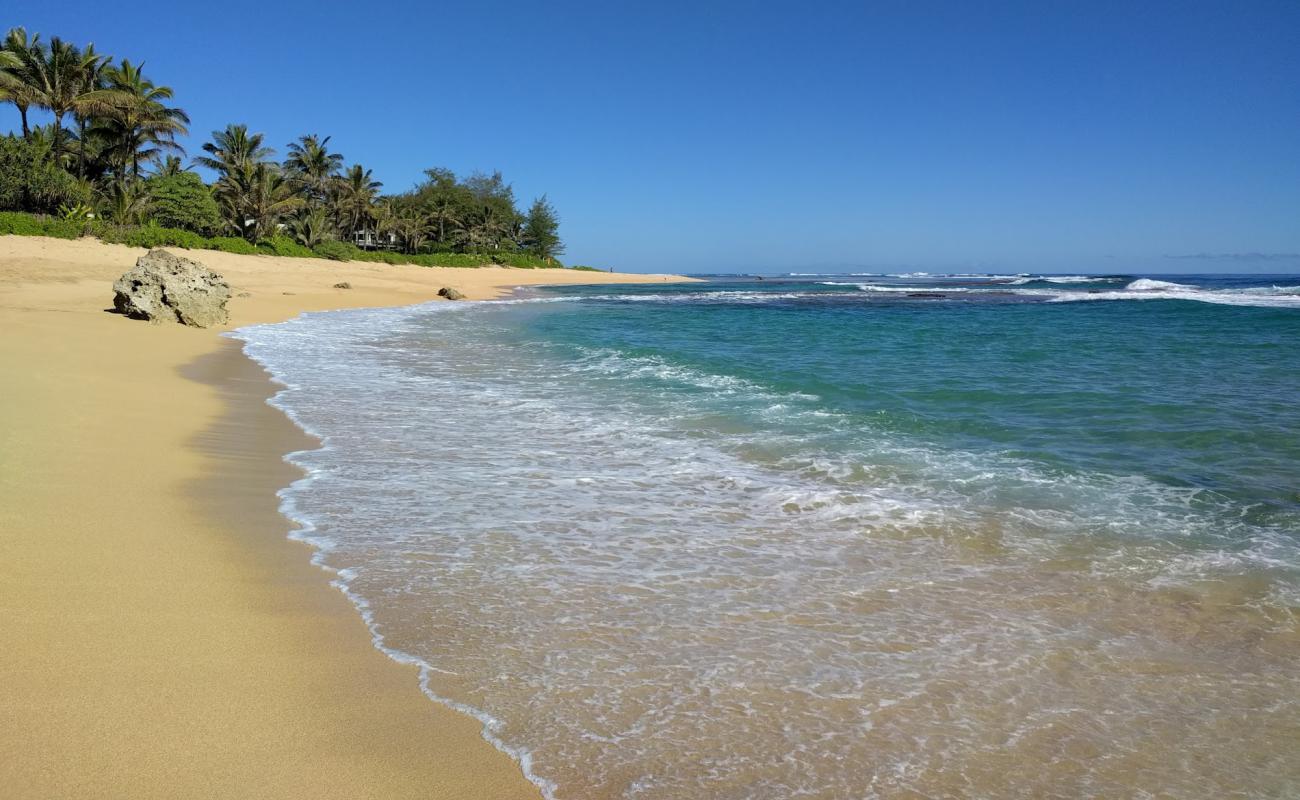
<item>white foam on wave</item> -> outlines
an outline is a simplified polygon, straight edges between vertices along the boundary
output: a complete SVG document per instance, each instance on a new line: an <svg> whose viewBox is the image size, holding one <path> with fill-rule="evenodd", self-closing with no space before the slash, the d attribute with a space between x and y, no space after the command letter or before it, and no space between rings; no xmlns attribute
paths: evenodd
<svg viewBox="0 0 1300 800"><path fill-rule="evenodd" d="M1133 292L1156 291L1198 291L1199 287L1180 283L1143 278L1135 280L1125 286L1123 290Z"/></svg>
<svg viewBox="0 0 1300 800"><path fill-rule="evenodd" d="M904 286L873 284L868 283L832 282L827 281L820 284L830 286L851 286L865 292L888 293L960 293L974 291L970 287L950 286Z"/></svg>
<svg viewBox="0 0 1300 800"><path fill-rule="evenodd" d="M1222 305L1280 308L1300 308L1300 295L1294 291L1297 287L1254 287L1213 289L1174 282L1142 278L1133 281L1120 290L1097 292L1062 292L1051 298L1052 302L1106 301L1135 300L1183 300Z"/></svg>
<svg viewBox="0 0 1300 800"><path fill-rule="evenodd" d="M851 287L866 293L903 295L921 293L985 295L1012 295L1040 298L1048 302L1064 303L1094 301L1153 300L1185 300L1223 305L1275 308L1300 308L1300 286L1286 286L1213 289L1153 279L1136 279L1120 289L1100 291L1083 291L1046 288L1029 288L1026 284L1041 282L1064 284L1101 281L1088 276L1061 276L1057 277L1025 277L985 286L923 285L896 285L851 281L817 281L818 285L834 287ZM571 296L520 299L500 302L522 303L595 301L662 304L703 303L727 303L760 305L777 301L815 299L826 294L818 291L784 291L708 290L692 292ZM928 276L936 278L957 276ZM1113 282L1121 279L1105 279Z"/></svg>
<svg viewBox="0 0 1300 800"><path fill-rule="evenodd" d="M1103 283L1118 282L1122 278L1083 275L1061 276L1032 275L1018 277L1008 283L1012 285L1022 285L1030 283L1041 282L1056 284Z"/></svg>

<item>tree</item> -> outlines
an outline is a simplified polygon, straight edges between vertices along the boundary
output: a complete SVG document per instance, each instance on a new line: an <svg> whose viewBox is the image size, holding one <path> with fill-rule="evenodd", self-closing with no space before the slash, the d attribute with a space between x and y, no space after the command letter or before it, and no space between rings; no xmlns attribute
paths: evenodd
<svg viewBox="0 0 1300 800"><path fill-rule="evenodd" d="M323 207L317 206L303 210L287 224L287 231L299 244L312 249L323 242L334 239L334 228L327 211Z"/></svg>
<svg viewBox="0 0 1300 800"><path fill-rule="evenodd" d="M368 230L375 219L375 203L383 183L374 179L371 172L358 164L348 168L340 179L335 182L331 194L334 218L339 229L349 237L356 232Z"/></svg>
<svg viewBox="0 0 1300 800"><path fill-rule="evenodd" d="M143 64L135 65L125 58L119 66L105 71L108 88L116 93L114 106L108 112L98 131L109 144L109 150L117 164L119 174L129 173L134 178L140 178L140 162L158 158L166 151L184 153L174 137L188 133L189 117L183 110L166 104L175 95L170 87L156 85L143 74Z"/></svg>
<svg viewBox="0 0 1300 800"><path fill-rule="evenodd" d="M506 211L496 204L485 203L476 208L477 212L463 229L465 242L468 249L477 252L500 249L503 239L507 238L517 215L513 208Z"/></svg>
<svg viewBox="0 0 1300 800"><path fill-rule="evenodd" d="M149 216L152 204L149 192L141 182L122 176L111 182L97 200L97 209L100 215L107 218L120 225L141 225Z"/></svg>
<svg viewBox="0 0 1300 800"><path fill-rule="evenodd" d="M559 219L553 207L549 202L547 196L544 195L535 200L526 216L522 232L523 243L528 252L548 261L552 261L565 250L564 245L558 234Z"/></svg>
<svg viewBox="0 0 1300 800"><path fill-rule="evenodd" d="M75 206L89 203L91 198L87 187L56 164L47 141L37 137L29 130L27 139L11 135L0 136L0 209L41 213L55 213L60 206Z"/></svg>
<svg viewBox="0 0 1300 800"><path fill-rule="evenodd" d="M431 230L436 242L444 246L463 241L466 237L463 230L477 204L474 194L464 185L459 182L451 170L444 168L432 168L425 170L427 180L417 186L413 193L404 197L403 202L423 208L431 225L436 226L436 231Z"/></svg>
<svg viewBox="0 0 1300 800"><path fill-rule="evenodd" d="M284 163L284 167L290 179L305 192L310 200L317 203L324 202L331 186L343 164L343 155L328 151L328 144L331 137L327 136L322 139L313 134L301 136L297 142L290 144L288 155Z"/></svg>
<svg viewBox="0 0 1300 800"><path fill-rule="evenodd" d="M187 172L188 168L184 166L182 159L174 154L161 157L154 157L154 170L153 177L171 177Z"/></svg>
<svg viewBox="0 0 1300 800"><path fill-rule="evenodd" d="M105 74L111 61L110 57L97 55L91 43L82 54L80 62L82 88L85 93L97 92L106 99L102 102L84 103L71 108L77 127L78 150L78 177L84 179L86 175L87 148L87 131L93 111L103 111L112 99L112 95L105 93Z"/></svg>
<svg viewBox="0 0 1300 800"><path fill-rule="evenodd" d="M36 87L38 81L37 68L43 61L38 35L29 38L24 28L17 27L9 30L0 50L0 102L12 102L20 112L22 137L29 140L31 133L28 118L28 109L37 102Z"/></svg>
<svg viewBox="0 0 1300 800"><path fill-rule="evenodd" d="M473 251L498 250L508 238L519 219L512 188L498 171L491 174L475 173L464 181L464 186L473 199L462 220L463 232L462 241L467 249Z"/></svg>
<svg viewBox="0 0 1300 800"><path fill-rule="evenodd" d="M213 190L227 225L249 241L255 243L272 234L280 222L303 206L304 202L276 164L264 161L258 162L247 161L235 171L222 177Z"/></svg>
<svg viewBox="0 0 1300 800"><path fill-rule="evenodd" d="M218 207L211 190L196 173L179 170L169 173L161 172L145 181L151 201L151 218L158 224L164 227L179 228L196 232L202 235L211 235L221 228L222 222ZM180 160L169 156L169 165L174 158L177 166Z"/></svg>
<svg viewBox="0 0 1300 800"><path fill-rule="evenodd" d="M202 150L210 155L195 157L194 163L217 172L219 177L239 172L246 165L265 161L274 156L274 150L264 146L264 135L260 133L250 134L246 125L240 124L231 124L223 131L212 131L212 141L202 145Z"/></svg>
<svg viewBox="0 0 1300 800"><path fill-rule="evenodd" d="M388 229L397 235L403 246L404 252L416 254L428 239L432 229L428 217L418 208L414 207L398 208L388 220Z"/></svg>
<svg viewBox="0 0 1300 800"><path fill-rule="evenodd" d="M212 132L212 140L201 147L209 155L195 157L194 162L216 172L218 177L212 191L227 227L254 243L284 214L295 210L302 201L286 205L293 197L292 187L284 180L277 165L269 161L275 151L263 145L264 137L261 133L249 133L247 125L231 124L225 130Z"/></svg>
<svg viewBox="0 0 1300 800"><path fill-rule="evenodd" d="M64 154L65 133L62 121L67 114L90 115L110 111L118 96L116 92L95 86L91 78L100 71L95 65L105 58L95 53L91 45L85 51L54 36L47 47L32 46L25 53L16 53L24 63L19 72L24 85L24 98L32 106L48 110L54 115L53 139L53 156L60 161Z"/></svg>

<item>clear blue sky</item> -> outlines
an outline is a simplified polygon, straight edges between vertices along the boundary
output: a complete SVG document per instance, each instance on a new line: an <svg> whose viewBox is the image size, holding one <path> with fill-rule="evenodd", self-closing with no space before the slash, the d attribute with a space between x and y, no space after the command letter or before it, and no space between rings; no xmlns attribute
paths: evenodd
<svg viewBox="0 0 1300 800"><path fill-rule="evenodd" d="M302 132L329 134L343 154L372 168L389 190L408 189L428 166L503 171L524 203L546 191L561 213L568 261L635 270L768 271L824 268L1090 271L1300 271L1300 4L1297 0L1200 2L782 2L283 2L139 0L121 8L79 0L11 5L5 21L145 62L153 79L172 85L193 119L190 151L227 122L247 122L280 150ZM13 106L0 111L0 126L17 127Z"/></svg>

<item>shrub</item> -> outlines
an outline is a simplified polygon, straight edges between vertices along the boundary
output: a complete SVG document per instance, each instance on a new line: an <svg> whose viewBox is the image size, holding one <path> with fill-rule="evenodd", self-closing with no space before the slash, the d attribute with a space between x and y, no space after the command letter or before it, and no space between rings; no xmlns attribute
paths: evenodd
<svg viewBox="0 0 1300 800"><path fill-rule="evenodd" d="M541 268L563 268L563 264L557 259L553 258L549 259L528 253L503 253L492 257L494 263L520 268L536 269Z"/></svg>
<svg viewBox="0 0 1300 800"><path fill-rule="evenodd" d="M323 258L340 261L362 261L367 260L366 253L351 243L339 241L327 241L319 243L314 249L315 256Z"/></svg>
<svg viewBox="0 0 1300 800"><path fill-rule="evenodd" d="M258 248L243 238L233 237L214 237L207 240L204 249L214 250L228 253L250 255L259 253Z"/></svg>
<svg viewBox="0 0 1300 800"><path fill-rule="evenodd" d="M199 176L191 172L181 172L177 174L150 178L146 184L152 202L150 216L158 225L167 228L178 228L208 236L217 231L221 225L219 211L210 189Z"/></svg>
<svg viewBox="0 0 1300 800"><path fill-rule="evenodd" d="M204 249L208 243L206 239L191 231L154 225L138 226L114 226L103 224L94 225L93 231L104 242L123 244L129 246L150 249L158 247L177 247L187 249Z"/></svg>
<svg viewBox="0 0 1300 800"><path fill-rule="evenodd" d="M92 198L89 186L80 182L54 163L47 146L37 141L28 141L14 135L0 136L0 210L55 213L61 205L71 207L90 203Z"/></svg>
<svg viewBox="0 0 1300 800"><path fill-rule="evenodd" d="M601 269L590 266L584 265L575 265L568 268L572 270L582 271L601 272L605 272L606 270Z"/></svg>
<svg viewBox="0 0 1300 800"><path fill-rule="evenodd" d="M0 235L43 236L66 239L76 239L82 236L86 229L86 224L81 221L60 219L17 212L0 212Z"/></svg>
<svg viewBox="0 0 1300 800"><path fill-rule="evenodd" d="M265 254L288 257L313 258L317 256L311 249L299 244L289 237L282 235L275 235L258 243L257 250Z"/></svg>
<svg viewBox="0 0 1300 800"><path fill-rule="evenodd" d="M398 264L411 263L407 260L411 257L388 251L376 251L378 252L368 253L366 260L372 260L395 265Z"/></svg>

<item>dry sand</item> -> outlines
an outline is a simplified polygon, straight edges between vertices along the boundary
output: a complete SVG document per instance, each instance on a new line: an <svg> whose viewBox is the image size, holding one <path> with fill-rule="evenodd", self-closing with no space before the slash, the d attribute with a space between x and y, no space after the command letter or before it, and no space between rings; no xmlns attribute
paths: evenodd
<svg viewBox="0 0 1300 800"><path fill-rule="evenodd" d="M288 541L274 492L296 476L280 455L311 443L263 400L272 392L265 374L217 331L142 323L111 314L111 281L128 269L143 250L84 241L0 236L0 756L0 795L9 798L360 798L537 798L516 764L480 738L478 722L435 705L419 692L415 672L376 651L357 612L309 561L307 547ZM231 300L232 326L287 319L305 310L412 303L432 299L441 286L454 286L473 298L492 298L512 285L662 281L670 278L551 270L435 269L178 251L210 265L249 297ZM330 288L345 280L353 290Z"/></svg>

